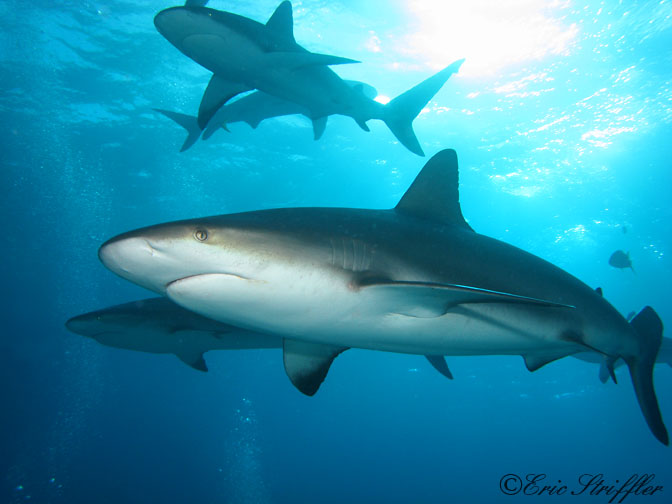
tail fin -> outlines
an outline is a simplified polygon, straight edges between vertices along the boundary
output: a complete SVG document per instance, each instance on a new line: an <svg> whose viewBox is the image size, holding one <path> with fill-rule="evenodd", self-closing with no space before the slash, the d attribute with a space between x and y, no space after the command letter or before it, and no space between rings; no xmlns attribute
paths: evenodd
<svg viewBox="0 0 672 504"><path fill-rule="evenodd" d="M626 359L630 372L633 384L640 407L647 423L654 436L663 444L669 445L669 437L665 426L663 422L653 384L653 369L662 340L663 325L661 320L657 314L651 307L647 306L630 322L632 327L638 335L640 343L640 355Z"/></svg>
<svg viewBox="0 0 672 504"><path fill-rule="evenodd" d="M201 130L198 125L197 118L192 116L162 109L153 109L156 111L173 120L181 126L187 131L187 137L179 152L183 152L190 148L200 138Z"/></svg>
<svg viewBox="0 0 672 504"><path fill-rule="evenodd" d="M384 121L395 136L404 146L417 155L424 156L424 153L413 131L412 122L426 105L441 88L452 74L457 72L464 61L464 58L453 63L436 74L395 98L385 106L386 111Z"/></svg>

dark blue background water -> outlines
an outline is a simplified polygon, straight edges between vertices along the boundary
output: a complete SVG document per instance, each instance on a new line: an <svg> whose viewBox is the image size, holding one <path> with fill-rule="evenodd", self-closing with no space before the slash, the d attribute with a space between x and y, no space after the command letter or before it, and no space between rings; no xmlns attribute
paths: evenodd
<svg viewBox="0 0 672 504"><path fill-rule="evenodd" d="M0 502L386 502L608 502L607 497L505 497L498 490L502 474L543 472L572 486L582 473L604 473L609 482L637 473L653 473L666 490L656 497L629 497L626 502L670 502L672 491L671 451L654 440L640 415L626 369L619 370L619 385L599 383L596 366L568 358L529 374L519 357L449 358L455 381L440 377L421 357L351 350L337 359L322 389L312 399L299 394L286 379L279 350L207 353L209 374L197 373L174 358L112 349L67 332L62 323L75 314L149 296L147 292L114 276L97 261L98 245L119 232L166 220L281 206L343 206L383 208L394 206L424 162L400 146L382 123L373 122L367 134L348 118L331 117L324 138L313 143L309 121L296 117L266 121L256 131L238 123L181 155L182 130L150 109L155 106L195 114L209 74L169 45L153 28L153 14L170 5L157 1L1 1L0 6L0 110L2 326L0 340ZM593 286L602 286L606 297L624 314L650 303L670 326L671 247L672 7L667 1L616 4L596 1L476 3L439 6L438 2L310 1L295 4L296 37L308 49L362 60L363 64L335 68L343 77L366 81L391 98L457 58L468 57L459 75L453 76L414 124L426 154L448 147L457 149L461 165L461 199L465 216L477 231L507 241L554 262ZM240 2L212 0L211 6L265 21L276 6L275 1ZM663 415L672 426L672 369L660 364L654 376ZM637 274L608 267L608 256L616 249L630 250Z"/></svg>

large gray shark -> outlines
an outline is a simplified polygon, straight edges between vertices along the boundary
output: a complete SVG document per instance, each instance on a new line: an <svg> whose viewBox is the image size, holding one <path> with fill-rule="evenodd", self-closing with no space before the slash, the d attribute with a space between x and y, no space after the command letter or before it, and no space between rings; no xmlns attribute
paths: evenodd
<svg viewBox="0 0 672 504"><path fill-rule="evenodd" d="M309 52L295 42L293 31L293 17L291 3L286 1L281 3L265 25L239 15L209 8L189 5L169 8L157 13L154 22L159 32L180 51L213 73L200 105L197 124L203 130L220 107L237 94L255 89L297 104L306 109L310 118L316 120L335 114L352 117L364 130L368 131L367 121L374 118L384 121L398 140L411 151L419 155L424 154L412 128L413 120L453 73L457 72L464 59L457 61L385 105L375 101L351 86L327 66L355 62L348 59Z"/></svg>
<svg viewBox="0 0 672 504"><path fill-rule="evenodd" d="M158 354L173 354L192 368L202 371L208 371L202 354L211 350L223 350L279 348L283 345L280 338L243 329L209 319L177 305L165 297L142 300L123 304L91 312L71 318L66 323L66 327L74 333L89 337L104 345L112 347Z"/></svg>
<svg viewBox="0 0 672 504"><path fill-rule="evenodd" d="M590 349L607 357L610 370L619 357L628 365L641 410L653 434L665 445L669 443L653 386L653 366L662 340L663 324L653 309L646 306L630 323L597 292L558 267L510 245L474 232L464 219L459 205L457 156L454 150L444 150L433 156L394 209L384 210L337 208L286 208L217 216L156 225L120 235L102 244L98 254L104 265L126 279L168 297L180 305L214 319L257 331L282 335L284 365L289 378L302 393L315 394L336 355L350 347L425 355L465 355L520 354L531 371L559 358Z"/></svg>
<svg viewBox="0 0 672 504"><path fill-rule="evenodd" d="M239 122L244 122L255 129L264 120L276 117L299 114L310 118L310 112L302 106L260 91L255 91L221 107L209 122L205 130L201 130L198 124L198 118L193 116L163 109L154 109L158 112L173 120L180 125L187 131L187 136L179 152L184 152L196 143L201 136L205 141L221 127L228 132L227 124ZM371 86L362 82L345 80L346 83L372 100L377 96L377 91ZM313 120L314 141L320 139L326 127L327 116Z"/></svg>

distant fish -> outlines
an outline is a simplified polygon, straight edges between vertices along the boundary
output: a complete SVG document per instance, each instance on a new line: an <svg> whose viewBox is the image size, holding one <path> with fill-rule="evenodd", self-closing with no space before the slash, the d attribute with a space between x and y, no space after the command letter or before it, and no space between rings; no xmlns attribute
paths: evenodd
<svg viewBox="0 0 672 504"><path fill-rule="evenodd" d="M196 7L204 7L202 6L208 5L207 4L209 0L188 0L185 2L185 6Z"/></svg>
<svg viewBox="0 0 672 504"><path fill-rule="evenodd" d="M627 226L626 225L622 225L621 229L623 234L627 234L628 230Z"/></svg>
<svg viewBox="0 0 672 504"><path fill-rule="evenodd" d="M627 253L621 250L616 250L611 256L609 260L609 265L615 268L621 269L630 268L634 273L634 269L628 251Z"/></svg>

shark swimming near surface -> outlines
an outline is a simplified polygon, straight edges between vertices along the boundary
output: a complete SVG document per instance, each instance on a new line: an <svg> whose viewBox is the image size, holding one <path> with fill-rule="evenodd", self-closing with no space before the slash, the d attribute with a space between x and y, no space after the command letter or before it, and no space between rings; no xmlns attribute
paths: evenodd
<svg viewBox="0 0 672 504"><path fill-rule="evenodd" d="M232 13L191 4L162 10L155 17L154 22L157 29L166 39L184 54L213 73L199 106L197 124L200 129L205 129L222 105L240 93L257 90L298 105L305 109L309 118L318 122L331 115L337 114L352 117L363 130L368 131L367 120L376 119L384 121L399 142L415 154L425 155L413 131L412 122L453 73L457 72L464 60L459 60L384 105L374 100L339 77L329 66L356 62L346 58L309 52L295 41L293 30L293 16L291 3L285 0L278 7L266 24Z"/></svg>
<svg viewBox="0 0 672 504"><path fill-rule="evenodd" d="M299 114L310 118L310 112L302 106L260 91L255 91L219 108L204 130L199 127L197 117L162 109L153 109L175 121L187 131L187 136L179 152L184 152L196 143L201 136L205 141L220 128L228 131L227 124L239 122L245 122L255 130L263 120L276 117ZM371 86L362 82L345 80L348 84L371 99L377 97L377 91ZM312 120L315 141L320 139L326 127L327 116Z"/></svg>
<svg viewBox="0 0 672 504"><path fill-rule="evenodd" d="M458 355L520 355L531 372L562 357L590 350L604 355L610 374L619 357L627 363L641 411L652 433L662 444L670 443L654 391L653 369L662 339L663 325L655 311L647 306L629 323L600 293L563 270L542 259L503 242L476 233L464 219L459 202L457 154L451 149L437 153L425 166L394 209L382 210L343 208L284 208L208 217L161 224L125 233L107 241L98 249L101 262L113 272L204 316L251 330L283 336L283 362L290 381L304 394L314 395L325 378L335 357L350 347L433 356Z"/></svg>

